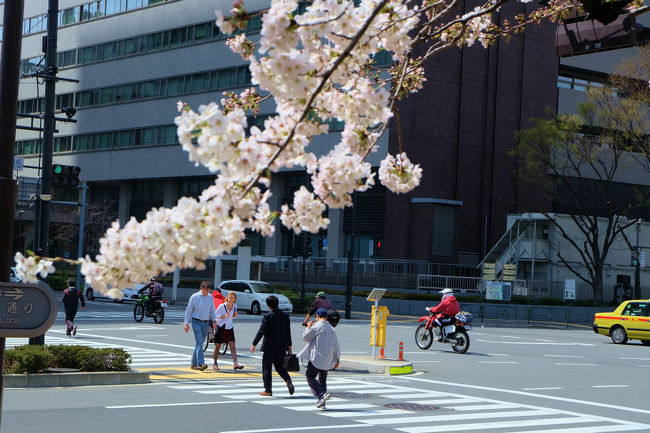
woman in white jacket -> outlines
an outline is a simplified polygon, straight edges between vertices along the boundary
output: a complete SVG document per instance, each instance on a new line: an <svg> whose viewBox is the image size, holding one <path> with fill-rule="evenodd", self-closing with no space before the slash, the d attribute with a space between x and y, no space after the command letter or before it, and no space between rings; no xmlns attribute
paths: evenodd
<svg viewBox="0 0 650 433"><path fill-rule="evenodd" d="M328 371L338 367L340 358L340 350L338 340L334 329L327 320L327 310L321 308L316 311L317 322L309 322L308 327L303 333L302 339L309 344L298 353L298 357L309 361L306 372L306 380L313 393L318 399L316 406L318 408L323 408L326 402L331 396L327 392L326 382Z"/></svg>

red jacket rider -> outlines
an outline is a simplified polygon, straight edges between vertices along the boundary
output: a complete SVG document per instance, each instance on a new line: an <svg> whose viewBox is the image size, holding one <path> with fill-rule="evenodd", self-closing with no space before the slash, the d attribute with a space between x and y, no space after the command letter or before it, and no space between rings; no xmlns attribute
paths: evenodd
<svg viewBox="0 0 650 433"><path fill-rule="evenodd" d="M455 297L452 289L448 288L441 290L442 298L441 302L435 307L426 309L429 311L438 314L435 321L438 325L446 324L452 322L452 319L460 310L458 302Z"/></svg>

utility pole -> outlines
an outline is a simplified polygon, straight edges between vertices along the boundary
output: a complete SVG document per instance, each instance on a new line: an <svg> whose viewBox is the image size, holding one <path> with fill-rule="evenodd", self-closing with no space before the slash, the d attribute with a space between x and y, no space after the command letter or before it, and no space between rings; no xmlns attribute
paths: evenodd
<svg viewBox="0 0 650 433"><path fill-rule="evenodd" d="M354 243L355 239L356 217L356 193L353 192L352 200L353 202L352 213L352 231L350 237L350 245L348 250L347 259L346 293L345 308L345 319L351 319L351 313L352 293L354 269Z"/></svg>
<svg viewBox="0 0 650 433"><path fill-rule="evenodd" d="M641 254L639 245L640 225L640 220L637 220L636 225L636 246L635 248L636 252L635 275L634 290L634 294L633 299L639 299L641 294L640 293L640 256Z"/></svg>
<svg viewBox="0 0 650 433"><path fill-rule="evenodd" d="M0 233L4 233L0 238L0 281L5 282L9 281L10 274L14 219L16 204L16 184L13 177L14 152L20 67L22 35L23 11L23 0L5 1L4 9L2 37L2 49L0 55L0 107L0 161ZM0 336L0 366L4 365L5 346L6 338ZM4 387L4 381L3 370L0 370L0 421L2 412L2 391Z"/></svg>
<svg viewBox="0 0 650 433"><path fill-rule="evenodd" d="M51 174L54 134L56 120L54 114L57 65L58 0L48 0L46 55L45 70L43 76L45 83L45 100L43 130L42 163L41 174L41 189L37 203L38 225L38 242L35 246L36 255L47 256L49 252L50 207L51 195ZM29 338L29 344L44 345L44 335Z"/></svg>

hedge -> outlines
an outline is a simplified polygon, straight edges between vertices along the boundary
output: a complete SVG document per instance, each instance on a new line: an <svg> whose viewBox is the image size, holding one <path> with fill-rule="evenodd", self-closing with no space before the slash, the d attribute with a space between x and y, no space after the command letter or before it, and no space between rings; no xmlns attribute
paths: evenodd
<svg viewBox="0 0 650 433"><path fill-rule="evenodd" d="M5 352L4 373L9 374L39 373L51 368L73 368L84 372L107 371L129 371L132 360L131 355L120 348L93 348L84 346L52 345L25 345L12 348Z"/></svg>

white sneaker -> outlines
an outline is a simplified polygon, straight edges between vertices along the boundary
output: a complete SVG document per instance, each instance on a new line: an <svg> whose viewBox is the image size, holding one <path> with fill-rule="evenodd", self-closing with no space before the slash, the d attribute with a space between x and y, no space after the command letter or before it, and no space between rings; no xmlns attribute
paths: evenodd
<svg viewBox="0 0 650 433"><path fill-rule="evenodd" d="M75 325L73 326L72 335L76 335L77 329L77 325Z"/></svg>
<svg viewBox="0 0 650 433"><path fill-rule="evenodd" d="M322 397L318 399L318 401L316 405L317 408L323 408L325 405L327 400L329 400L331 396L329 393L327 393L322 396Z"/></svg>

